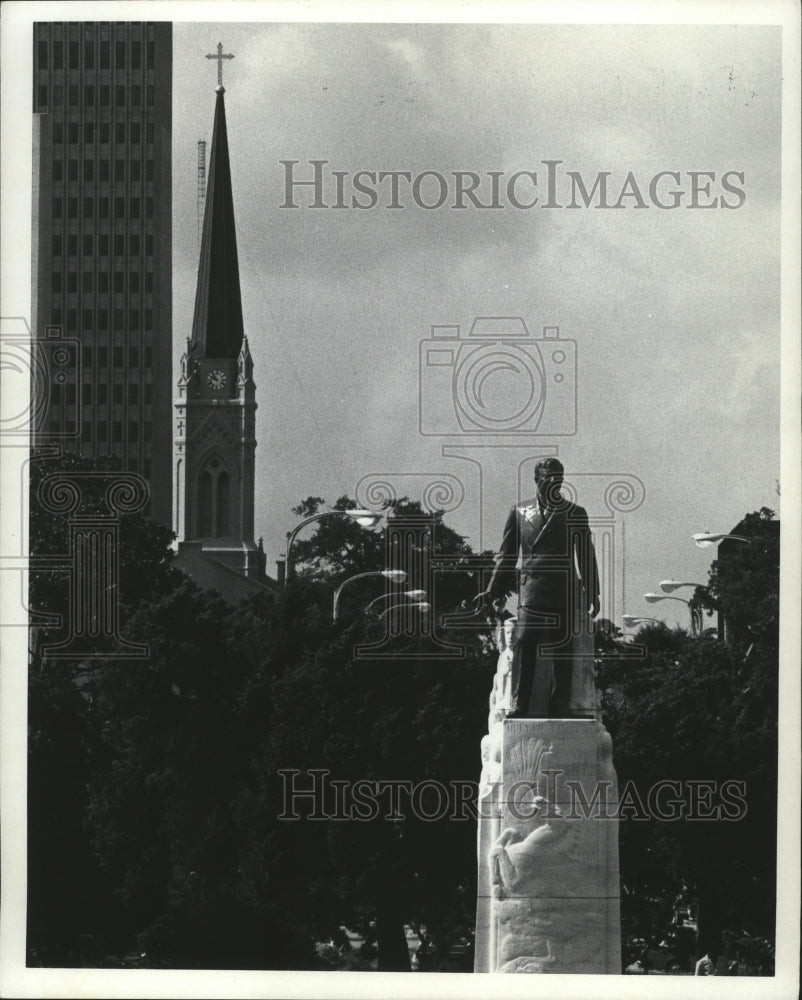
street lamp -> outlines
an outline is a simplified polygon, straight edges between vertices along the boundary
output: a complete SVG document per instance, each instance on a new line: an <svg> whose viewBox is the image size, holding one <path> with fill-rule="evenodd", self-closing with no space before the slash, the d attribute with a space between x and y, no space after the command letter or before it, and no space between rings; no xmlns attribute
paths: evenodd
<svg viewBox="0 0 802 1000"><path fill-rule="evenodd" d="M689 603L691 613L692 631L695 636L701 636L704 629L704 617L702 609L694 606ZM700 588L703 590L709 590L708 585L692 582L682 582L670 580L665 580L660 583L661 590L669 593L678 588L687 586L688 587Z"/></svg>
<svg viewBox="0 0 802 1000"><path fill-rule="evenodd" d="M676 600L686 605L689 609L691 617L691 632L693 637L698 637L701 630L699 616L696 609L691 606L690 602L686 599L665 594L648 593L643 596L647 602L652 603L663 600Z"/></svg>
<svg viewBox="0 0 802 1000"><path fill-rule="evenodd" d="M335 622L338 618L338 606L341 593L345 586L357 580L369 577L382 576L395 582L402 582L406 580L407 573L402 570L387 569L378 571L369 571L357 574L346 579L335 591L333 599L333 619Z"/></svg>
<svg viewBox="0 0 802 1000"><path fill-rule="evenodd" d="M292 531L287 533L285 586L294 575L294 565L291 558L291 547L297 535L304 527L313 522L332 516L347 516L363 527L372 527L378 524L385 515L365 509L355 508L353 509L326 511L314 514L301 521Z"/></svg>
<svg viewBox="0 0 802 1000"><path fill-rule="evenodd" d="M426 590L408 590L400 594L388 593L381 595L371 601L365 608L366 612L373 608L376 604L389 598L403 597L412 599L416 601L420 601L426 598L427 594Z"/></svg>
<svg viewBox="0 0 802 1000"><path fill-rule="evenodd" d="M675 590L681 587L699 587L703 589L707 589L707 585L693 582L682 582L671 580L663 580L659 585L664 592L671 593Z"/></svg>
<svg viewBox="0 0 802 1000"><path fill-rule="evenodd" d="M717 544L725 539L730 539L739 541L749 543L750 539L745 537L727 533L697 533L691 536L692 540L700 547L708 547Z"/></svg>

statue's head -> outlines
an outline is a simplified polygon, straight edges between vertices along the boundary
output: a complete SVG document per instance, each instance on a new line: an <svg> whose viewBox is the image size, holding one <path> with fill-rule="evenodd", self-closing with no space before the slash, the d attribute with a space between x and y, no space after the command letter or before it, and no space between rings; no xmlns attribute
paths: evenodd
<svg viewBox="0 0 802 1000"><path fill-rule="evenodd" d="M548 457L538 461L535 465L534 472L534 477L539 499L547 507L557 506L561 499L560 491L564 478L564 468L561 462L556 457Z"/></svg>

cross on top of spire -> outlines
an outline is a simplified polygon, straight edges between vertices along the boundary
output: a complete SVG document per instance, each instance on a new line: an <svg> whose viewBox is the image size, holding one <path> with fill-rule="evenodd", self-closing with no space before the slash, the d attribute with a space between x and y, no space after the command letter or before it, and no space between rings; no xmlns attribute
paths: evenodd
<svg viewBox="0 0 802 1000"><path fill-rule="evenodd" d="M222 87L222 60L235 58L233 54L224 54L222 42L219 42L217 46L217 53L206 54L205 58L217 60L218 65L218 86Z"/></svg>
<svg viewBox="0 0 802 1000"><path fill-rule="evenodd" d="M237 359L243 342L243 326L234 213L224 99L224 88L221 83L216 90L214 121L199 264L190 353L195 358ZM222 51L218 53L221 59L226 57Z"/></svg>

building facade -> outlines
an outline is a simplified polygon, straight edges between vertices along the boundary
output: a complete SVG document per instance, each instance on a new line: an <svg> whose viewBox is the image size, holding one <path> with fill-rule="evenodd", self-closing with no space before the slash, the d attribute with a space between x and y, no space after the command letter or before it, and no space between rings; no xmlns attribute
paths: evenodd
<svg viewBox="0 0 802 1000"><path fill-rule="evenodd" d="M172 456L172 168L172 25L168 22L42 22L34 25L33 273L32 324L34 338L41 342L58 335L78 344L70 361L73 377L44 386L49 400L33 438L34 446L54 441L86 457L116 455L125 471L140 473L150 484L150 517L165 525L171 524Z"/></svg>

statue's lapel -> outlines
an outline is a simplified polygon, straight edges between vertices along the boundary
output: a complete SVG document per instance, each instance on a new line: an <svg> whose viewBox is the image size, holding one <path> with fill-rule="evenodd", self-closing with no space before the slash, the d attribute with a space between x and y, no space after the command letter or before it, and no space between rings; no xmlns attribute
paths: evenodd
<svg viewBox="0 0 802 1000"><path fill-rule="evenodd" d="M540 518L541 523L536 536L532 544L533 549L550 528L556 516L555 512L551 509L545 516Z"/></svg>
<svg viewBox="0 0 802 1000"><path fill-rule="evenodd" d="M543 516L538 513L537 520L533 524L535 535L532 545L533 550L538 543L548 532L553 531L556 526L563 522L565 518L565 511L558 508L549 511Z"/></svg>
<svg viewBox="0 0 802 1000"><path fill-rule="evenodd" d="M548 524L548 516L543 516L535 499L529 503L518 506L518 510L526 525L525 533L523 536L525 549L532 550Z"/></svg>
<svg viewBox="0 0 802 1000"><path fill-rule="evenodd" d="M544 521L537 504L534 500L518 507L518 512L524 521L527 527L527 534L537 536L542 529Z"/></svg>

